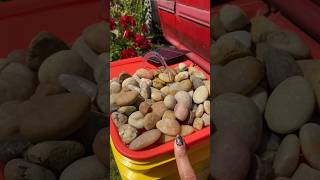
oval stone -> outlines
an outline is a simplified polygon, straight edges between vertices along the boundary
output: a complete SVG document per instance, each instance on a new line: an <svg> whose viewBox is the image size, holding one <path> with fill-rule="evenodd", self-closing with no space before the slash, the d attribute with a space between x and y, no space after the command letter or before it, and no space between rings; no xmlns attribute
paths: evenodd
<svg viewBox="0 0 320 180"><path fill-rule="evenodd" d="M299 159L300 148L300 144L299 140L297 136L293 134L290 134L285 137L281 143L275 157L273 165L273 168L276 176L287 177L291 177L297 167Z"/></svg>
<svg viewBox="0 0 320 180"><path fill-rule="evenodd" d="M161 134L160 130L156 129L152 129L152 130L147 131L143 133L134 140L133 140L129 146L129 149L134 150L139 150L147 147L153 144L160 138Z"/></svg>
<svg viewBox="0 0 320 180"><path fill-rule="evenodd" d="M299 76L293 76L284 81L273 91L268 100L266 107L265 113L265 117L268 127L273 131L282 134L286 134L294 131L298 129L305 123L309 120L311 116L314 109L315 103L315 98L311 86L303 77Z"/></svg>
<svg viewBox="0 0 320 180"><path fill-rule="evenodd" d="M299 135L301 142L301 146L303 154L308 163L310 164L312 168L314 168L320 171L320 125L313 123L306 123L300 130Z"/></svg>

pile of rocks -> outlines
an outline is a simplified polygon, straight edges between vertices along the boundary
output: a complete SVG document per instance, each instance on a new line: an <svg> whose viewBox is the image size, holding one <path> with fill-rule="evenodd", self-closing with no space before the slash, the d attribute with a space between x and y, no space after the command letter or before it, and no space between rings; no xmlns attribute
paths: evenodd
<svg viewBox="0 0 320 180"><path fill-rule="evenodd" d="M176 135L186 136L205 127L210 125L210 82L203 73L193 66L186 67L185 63L181 63L174 69L168 68L155 71L151 71L142 68L137 70L132 76L125 72L121 73L118 77L110 80L110 103L113 122L117 126L119 134L123 142L128 145L130 150L139 150L156 143L161 144L173 140Z"/></svg>
<svg viewBox="0 0 320 180"><path fill-rule="evenodd" d="M244 11L235 5L225 5L213 18L212 27L211 63L213 67L213 125L216 129L212 136L211 174L215 180L236 180L253 179L266 180L272 179L283 180L287 179L300 180L304 179L313 180L320 179L320 127L319 123L320 85L320 61L310 60L309 49L296 33L282 29L263 16L257 16L249 20Z"/></svg>
<svg viewBox="0 0 320 180"><path fill-rule="evenodd" d="M33 38L27 50L16 50L9 54L8 57L0 60L0 161L6 163L4 172L6 180L15 180L26 179L31 180L58 179L63 180L106 179L109 161L107 157L108 151L108 122L106 116L106 107L107 97L105 92L107 81L105 75L106 71L108 35L109 28L107 22L101 22L87 27L71 48L64 42L49 32L41 32Z"/></svg>

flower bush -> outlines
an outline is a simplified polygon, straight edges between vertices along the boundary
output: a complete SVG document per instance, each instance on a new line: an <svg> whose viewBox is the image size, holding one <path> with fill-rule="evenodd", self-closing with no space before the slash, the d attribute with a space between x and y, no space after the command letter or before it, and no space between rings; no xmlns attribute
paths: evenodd
<svg viewBox="0 0 320 180"><path fill-rule="evenodd" d="M135 19L132 16L124 15L117 19L113 18L110 19L111 37L111 50L110 48L111 56L111 60L123 59L126 58L135 57L139 55L142 55L152 49L152 46L150 38L148 38L148 30L147 26L143 23L137 23Z"/></svg>

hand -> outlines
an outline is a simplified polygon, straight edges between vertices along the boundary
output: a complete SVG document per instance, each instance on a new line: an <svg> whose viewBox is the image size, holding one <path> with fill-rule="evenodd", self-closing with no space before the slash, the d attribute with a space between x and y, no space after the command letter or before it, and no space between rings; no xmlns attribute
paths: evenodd
<svg viewBox="0 0 320 180"><path fill-rule="evenodd" d="M180 178L182 180L195 180L197 179L194 171L190 163L188 156L187 156L185 144L183 138L179 135L177 135L175 140L174 147L174 152L176 159L178 169Z"/></svg>

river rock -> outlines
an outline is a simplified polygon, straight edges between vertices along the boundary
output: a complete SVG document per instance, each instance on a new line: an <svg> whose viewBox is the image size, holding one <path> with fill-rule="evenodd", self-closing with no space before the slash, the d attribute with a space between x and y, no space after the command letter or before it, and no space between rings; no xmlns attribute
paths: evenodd
<svg viewBox="0 0 320 180"><path fill-rule="evenodd" d="M32 99L34 97L41 97L53 95L64 93L66 93L66 89L65 89L61 86L57 84L47 83L40 83L37 87L33 96L32 95Z"/></svg>
<svg viewBox="0 0 320 180"><path fill-rule="evenodd" d="M128 119L129 118L125 115L121 113L117 112L113 112L111 115L113 121L117 128L118 126L118 129L121 125L127 123Z"/></svg>
<svg viewBox="0 0 320 180"><path fill-rule="evenodd" d="M195 116L199 118L200 117L203 115L204 111L204 105L203 104L199 104L196 110Z"/></svg>
<svg viewBox="0 0 320 180"><path fill-rule="evenodd" d="M161 118L163 116L160 116L154 113L149 113L145 115L144 120L144 127L146 130L150 130L154 128L155 128L156 124Z"/></svg>
<svg viewBox="0 0 320 180"><path fill-rule="evenodd" d="M181 125L180 130L180 135L182 136L186 136L192 134L194 132L194 128L192 126L188 125Z"/></svg>
<svg viewBox="0 0 320 180"><path fill-rule="evenodd" d="M141 92L140 90L140 95L145 99L149 99L151 95L151 88L150 88L152 84L152 81L149 79L142 78L139 83L139 85Z"/></svg>
<svg viewBox="0 0 320 180"><path fill-rule="evenodd" d="M79 129L87 120L88 113L90 109L90 99L86 96L78 94L66 93L62 94L44 97L35 98L25 102L21 104L22 110L19 115L22 120L20 126L20 131L22 135L33 142L37 142L45 140L50 140L54 139L56 140L64 138Z"/></svg>
<svg viewBox="0 0 320 180"><path fill-rule="evenodd" d="M138 88L139 84L134 77L130 77L125 79L124 79L122 83L122 88L124 88L128 89L129 84L130 85L137 86Z"/></svg>
<svg viewBox="0 0 320 180"><path fill-rule="evenodd" d="M311 116L314 108L315 102L315 98L311 86L303 77L299 76L293 76L279 84L277 88L273 91L268 100L266 107L265 113L265 117L268 127L273 131L282 134L286 134L294 131L300 128L303 124L307 122Z"/></svg>
<svg viewBox="0 0 320 180"><path fill-rule="evenodd" d="M299 76L297 75L303 76L303 75L302 71L298 65L295 61L293 57L292 57L287 53L281 50L280 50L272 48L265 53L263 57L263 61L265 62L267 78L268 80L269 86L273 89L276 87L283 81L290 77L295 76Z"/></svg>
<svg viewBox="0 0 320 180"><path fill-rule="evenodd" d="M74 162L65 169L64 170L61 174L59 180L73 180L71 179L84 180L95 179L100 180L105 179L110 176L108 176L106 167L99 161L95 155L85 157Z"/></svg>
<svg viewBox="0 0 320 180"><path fill-rule="evenodd" d="M109 151L110 153L109 146L109 129L107 128L102 128L97 134L93 142L92 146L94 154L97 156L98 160L102 163L107 167L109 167Z"/></svg>
<svg viewBox="0 0 320 180"><path fill-rule="evenodd" d="M310 51L308 47L304 42L296 33L290 31L286 31L282 30L284 31L276 31L268 34L266 38L266 42L275 48L280 49L285 51L291 55L295 58L300 59L307 58L309 55Z"/></svg>
<svg viewBox="0 0 320 180"><path fill-rule="evenodd" d="M278 30L280 29L272 22L264 16L257 16L251 19L251 30L250 30L253 42L257 43L265 40L265 38L268 34Z"/></svg>
<svg viewBox="0 0 320 180"><path fill-rule="evenodd" d="M129 116L128 123L134 127L138 129L142 129L144 126L144 114L139 111L135 111L137 112L134 112Z"/></svg>
<svg viewBox="0 0 320 180"><path fill-rule="evenodd" d="M184 72L179 72L175 77L175 82L179 82L183 80L185 80L189 78L189 73L186 71L182 71Z"/></svg>
<svg viewBox="0 0 320 180"><path fill-rule="evenodd" d="M22 159L13 159L6 164L4 171L4 178L7 180L20 180L24 179L31 180L55 180L57 179L55 175L50 170L40 166L39 165L28 162Z"/></svg>
<svg viewBox="0 0 320 180"><path fill-rule="evenodd" d="M83 31L82 36L87 45L93 50L99 54L105 52L107 52L107 45L109 41L109 38L107 34L109 33L109 26L107 22L103 21L89 26Z"/></svg>
<svg viewBox="0 0 320 180"><path fill-rule="evenodd" d="M110 81L110 94L117 93L119 93L121 89L121 87L120 83L116 81L112 81L111 83Z"/></svg>
<svg viewBox="0 0 320 180"><path fill-rule="evenodd" d="M131 142L137 137L138 133L137 129L129 124L124 124L120 126L118 130L119 131L119 135L124 143L127 144L129 144Z"/></svg>
<svg viewBox="0 0 320 180"><path fill-rule="evenodd" d="M310 82L313 88L314 92L316 96L317 106L318 104L318 109L320 109L320 80L319 76L320 74L320 61L316 60L301 60L297 61L297 62L302 70L305 78Z"/></svg>
<svg viewBox="0 0 320 180"><path fill-rule="evenodd" d="M122 84L125 79L132 77L130 74L124 71L125 72L121 72L119 75L118 79L120 84Z"/></svg>
<svg viewBox="0 0 320 180"><path fill-rule="evenodd" d="M242 43L246 48L250 49L251 47L251 36L249 32L245 31L233 31L235 32L231 32L223 35L218 39L228 38L232 38L236 39Z"/></svg>
<svg viewBox="0 0 320 180"><path fill-rule="evenodd" d="M264 76L264 69L262 64L258 60L253 57L248 56L248 57L237 59L229 63L221 69L218 73L216 77L213 81L214 85L214 95L217 95L225 93L235 93L246 94L253 90L258 84Z"/></svg>
<svg viewBox="0 0 320 180"><path fill-rule="evenodd" d="M218 96L213 102L213 111L212 116L214 121L213 123L216 127L216 129L222 133L233 133L241 141L253 152L257 147L260 142L262 131L262 120L261 115L258 108L250 98L238 94L228 93Z"/></svg>
<svg viewBox="0 0 320 180"><path fill-rule="evenodd" d="M175 96L171 95L167 95L164 99L164 103L167 108L172 110L172 108L173 110L177 102L175 98Z"/></svg>
<svg viewBox="0 0 320 180"><path fill-rule="evenodd" d="M116 100L116 104L119 106L128 106L133 105L136 101L136 100L138 97L139 93L135 91L128 91L126 92L121 92L118 96Z"/></svg>
<svg viewBox="0 0 320 180"><path fill-rule="evenodd" d="M251 100L253 100L256 105L259 109L262 114L264 113L266 104L268 99L268 95L266 91L266 90L261 87L257 87L257 88L253 90L253 91L248 94L248 98L249 96Z"/></svg>
<svg viewBox="0 0 320 180"><path fill-rule="evenodd" d="M192 88L192 83L190 79L185 79L187 80L182 80L181 82L177 82L175 90L176 89L178 91L190 91Z"/></svg>
<svg viewBox="0 0 320 180"><path fill-rule="evenodd" d="M0 105L0 141L6 141L16 139L21 136L19 130L19 126L22 119L20 119L20 117L17 112L21 111L20 110L20 106L21 102L17 101L10 101Z"/></svg>
<svg viewBox="0 0 320 180"><path fill-rule="evenodd" d="M160 117L162 117L164 113L167 109L167 108L164 103L163 101L158 101L160 102L155 102L155 103L151 105L152 111L153 113Z"/></svg>
<svg viewBox="0 0 320 180"><path fill-rule="evenodd" d="M2 92L0 98L0 104L1 104L8 101L17 100L27 100L34 92L36 87L33 81L20 75L15 73L11 73L7 72L7 73L2 72L0 75L0 92Z"/></svg>
<svg viewBox="0 0 320 180"><path fill-rule="evenodd" d="M0 72L5 73L14 73L20 75L25 78L33 82L35 81L35 76L34 72L33 72L26 66L20 63L17 63L13 62L9 64Z"/></svg>
<svg viewBox="0 0 320 180"><path fill-rule="evenodd" d="M195 118L193 122L193 127L198 130L201 130L202 129L204 124L202 118Z"/></svg>
<svg viewBox="0 0 320 180"><path fill-rule="evenodd" d="M174 98L175 97L177 104L182 104L188 109L190 109L192 104L192 97L187 93L189 92L183 91L179 91L175 94ZM199 93L201 93L200 91Z"/></svg>
<svg viewBox="0 0 320 180"><path fill-rule="evenodd" d="M193 97L193 102L199 104L203 103L206 99L207 101L207 99L209 95L208 89L204 86L202 86L198 87L194 92Z"/></svg>
<svg viewBox="0 0 320 180"><path fill-rule="evenodd" d="M174 111L168 110L166 111L165 112L162 118L163 119L176 120L176 117Z"/></svg>
<svg viewBox="0 0 320 180"><path fill-rule="evenodd" d="M40 83L59 83L58 80L59 75L64 74L68 74L80 76L86 78L92 78L92 71L88 65L82 60L81 56L74 51L72 50L64 50L56 53L52 55L45 59L45 60L41 65L39 69L38 76Z"/></svg>
<svg viewBox="0 0 320 180"><path fill-rule="evenodd" d="M90 98L92 102L94 101L97 95L97 90L98 92L97 85L94 83L93 82L81 77L67 74L61 74L58 79L61 85L62 86L70 92L73 93L77 93L81 94L86 95Z"/></svg>
<svg viewBox="0 0 320 180"><path fill-rule="evenodd" d="M211 148L211 174L214 179L233 180L238 180L242 179L242 180L246 179L250 166L250 151L247 146L240 141L236 137L229 133L223 134L218 131L213 135L212 139ZM232 173L229 171L232 170Z"/></svg>
<svg viewBox="0 0 320 180"><path fill-rule="evenodd" d="M172 87L168 86L164 86L164 87L160 89L161 92L166 95L173 95L174 96L177 92L177 90Z"/></svg>
<svg viewBox="0 0 320 180"><path fill-rule="evenodd" d="M32 70L37 71L45 59L55 53L60 51L69 49L68 45L66 43L59 39L54 35L50 33L46 32L41 32L35 36L31 41L29 47L27 58L27 61L28 65Z"/></svg>
<svg viewBox="0 0 320 180"><path fill-rule="evenodd" d="M211 22L210 20L211 27L215 27L214 26L217 28L212 28L210 29L211 37L213 37L213 39L217 39L222 35L226 33L225 27L223 25L220 19L220 13L217 14L213 16L211 16Z"/></svg>
<svg viewBox="0 0 320 180"><path fill-rule="evenodd" d="M45 141L35 145L28 149L28 150L25 155L25 159L33 163L40 164L40 165L48 168L56 172L59 172L64 169L67 165L81 157L85 154L85 150L83 145L75 141Z"/></svg>
<svg viewBox="0 0 320 180"><path fill-rule="evenodd" d="M239 40L232 38L227 38L223 39L220 39L214 44L210 46L211 58L211 63L214 64L218 64L222 65L226 64L231 61L238 58L249 56L251 55L251 51L242 44Z"/></svg>
<svg viewBox="0 0 320 180"><path fill-rule="evenodd" d="M297 170L295 172L292 177L292 180L319 180L320 178L320 171L312 168L306 164L305 163L301 163Z"/></svg>
<svg viewBox="0 0 320 180"><path fill-rule="evenodd" d="M146 101L145 101L141 103L140 103L139 107L139 111L145 115L146 114L152 111L151 107L151 103L150 103Z"/></svg>
<svg viewBox="0 0 320 180"><path fill-rule="evenodd" d="M185 104L179 103L175 106L174 111L174 113L176 118L181 121L185 121L187 119L189 111L189 107L188 109Z"/></svg>
<svg viewBox="0 0 320 180"><path fill-rule="evenodd" d="M203 122L203 124L205 127L210 125L210 116L208 114L204 113L201 118Z"/></svg>
<svg viewBox="0 0 320 180"><path fill-rule="evenodd" d="M204 82L202 81L203 80L195 76L191 76L191 78L190 78L192 82L193 88L194 89L196 89L201 86L204 85Z"/></svg>
<svg viewBox="0 0 320 180"><path fill-rule="evenodd" d="M248 24L249 24L249 21L245 13L240 7L235 5L231 5L227 4L228 5L224 5L220 11L220 18L221 22L227 31L232 31L239 30L243 28Z"/></svg>
<svg viewBox="0 0 320 180"><path fill-rule="evenodd" d="M134 150L139 150L147 147L153 144L160 138L161 134L160 130L158 129L153 129L148 131L147 131L143 133L134 140L133 140L129 146L129 149Z"/></svg>
<svg viewBox="0 0 320 180"><path fill-rule="evenodd" d="M135 74L140 78L151 79L153 79L153 72L143 68L141 68L137 70Z"/></svg>
<svg viewBox="0 0 320 180"><path fill-rule="evenodd" d="M123 106L119 108L118 111L119 112L126 115L126 116L130 116L133 112L137 111L137 108L134 106Z"/></svg>
<svg viewBox="0 0 320 180"><path fill-rule="evenodd" d="M306 160L311 166L313 168L320 170L320 152L319 154L320 146L320 125L313 123L307 123L309 124L305 124L300 130L299 136L301 141L301 148L303 153Z"/></svg>
<svg viewBox="0 0 320 180"><path fill-rule="evenodd" d="M160 92L162 91L154 91L156 92L152 92L151 95L151 99L157 102L158 101L163 101L164 99L162 98L164 98L162 93Z"/></svg>
<svg viewBox="0 0 320 180"><path fill-rule="evenodd" d="M167 135L174 136L180 133L180 125L178 121L174 120L167 119L163 119L159 121L158 121L156 125L157 128L163 133Z"/></svg>
<svg viewBox="0 0 320 180"><path fill-rule="evenodd" d="M154 78L156 79L153 79L152 84L153 87L157 89L160 89L164 87L165 86L165 82L158 78Z"/></svg>
<svg viewBox="0 0 320 180"><path fill-rule="evenodd" d="M211 101L207 100L206 101L205 100L203 104L204 106L204 111L208 114L210 114L210 102Z"/></svg>
<svg viewBox="0 0 320 180"><path fill-rule="evenodd" d="M167 72L168 73L162 72L164 73L160 73L158 77L159 77L159 79L167 83L173 82L175 78L175 75L173 73Z"/></svg>
<svg viewBox="0 0 320 180"><path fill-rule="evenodd" d="M2 140L0 143L0 161L6 163L11 160L16 158L23 157L23 153L30 147L33 145L29 142L29 141L21 139L16 139L18 140Z"/></svg>
<svg viewBox="0 0 320 180"><path fill-rule="evenodd" d="M274 160L273 167L276 176L287 177L291 177L297 167L299 159L300 151L300 144L299 140L297 136L293 134L290 134L285 137L281 143Z"/></svg>

